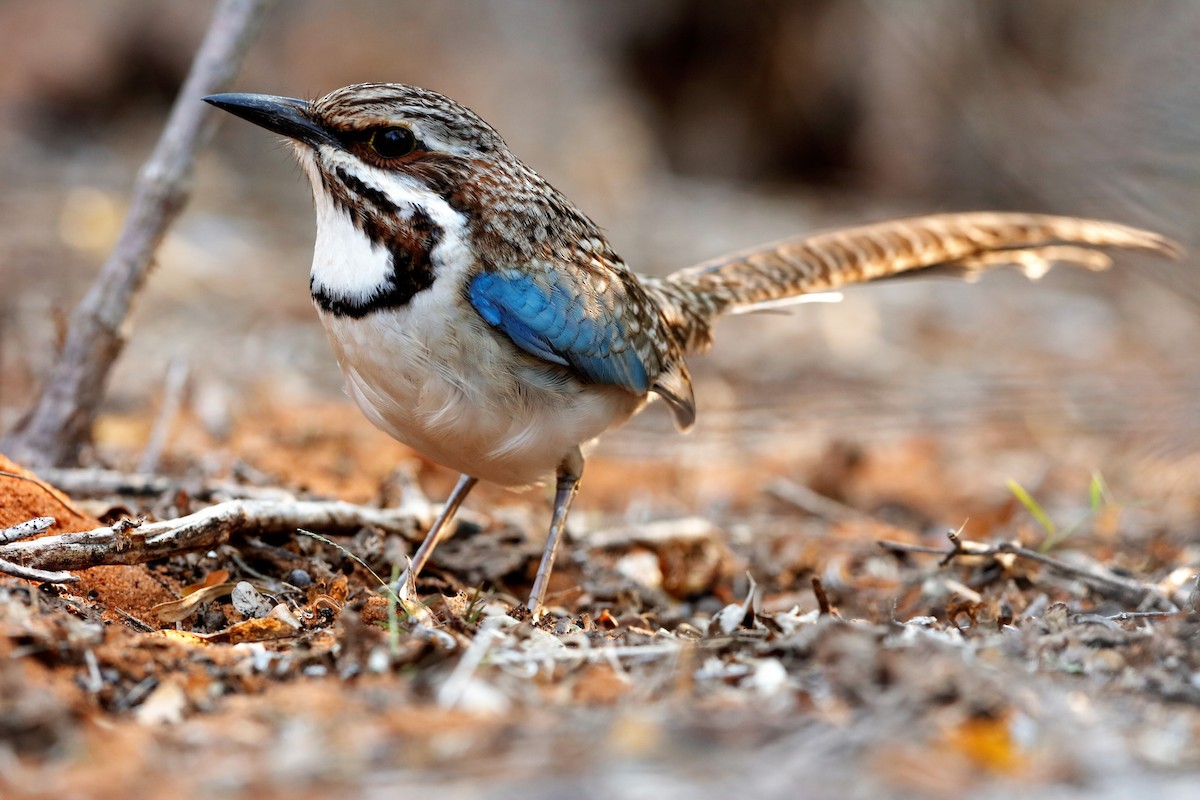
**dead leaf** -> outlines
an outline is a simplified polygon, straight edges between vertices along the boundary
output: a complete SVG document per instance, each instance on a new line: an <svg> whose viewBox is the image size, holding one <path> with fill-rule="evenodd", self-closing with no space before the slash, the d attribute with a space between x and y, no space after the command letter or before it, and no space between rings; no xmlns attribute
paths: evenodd
<svg viewBox="0 0 1200 800"><path fill-rule="evenodd" d="M331 608L336 611L341 609L348 596L348 579L346 575L339 575L330 583L320 582L308 589L307 594L309 605L313 608Z"/></svg>
<svg viewBox="0 0 1200 800"><path fill-rule="evenodd" d="M229 577L229 571L226 569L219 569L207 574L202 582L185 586L180 592L181 596L187 596L202 589L227 582Z"/></svg>
<svg viewBox="0 0 1200 800"><path fill-rule="evenodd" d="M1012 736L1010 721L1007 715L970 718L945 734L947 743L965 756L976 766L997 774L1013 775L1022 772L1029 761Z"/></svg>
<svg viewBox="0 0 1200 800"><path fill-rule="evenodd" d="M152 726L181 723L188 705L186 693L180 684L174 680L167 680L157 686L146 699L134 712L135 719L142 725Z"/></svg>
<svg viewBox="0 0 1200 800"><path fill-rule="evenodd" d="M286 604L280 603L271 608L267 616L268 618L275 619L285 623L298 630L303 626Z"/></svg>
<svg viewBox="0 0 1200 800"><path fill-rule="evenodd" d="M276 617L268 617L260 619L249 619L235 624L223 630L210 634L202 634L201 636L211 642L232 644L267 641L295 637L301 631L287 621Z"/></svg>
<svg viewBox="0 0 1200 800"><path fill-rule="evenodd" d="M171 640L180 643L188 645L208 646L211 643L201 635L193 632L170 629L164 629L147 634L147 635Z"/></svg>
<svg viewBox="0 0 1200 800"><path fill-rule="evenodd" d="M192 593L173 601L158 604L152 607L151 611L161 622L179 622L191 616L203 605L213 599L229 594L237 584L226 582L195 589Z"/></svg>

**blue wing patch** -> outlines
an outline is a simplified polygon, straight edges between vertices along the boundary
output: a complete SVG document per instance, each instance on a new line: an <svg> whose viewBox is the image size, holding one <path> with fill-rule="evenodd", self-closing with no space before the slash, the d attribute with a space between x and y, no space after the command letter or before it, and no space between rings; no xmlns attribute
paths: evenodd
<svg viewBox="0 0 1200 800"><path fill-rule="evenodd" d="M641 395L650 389L646 366L625 336L621 323L603 303L587 303L588 297L557 281L542 283L527 274L484 272L472 278L468 288L468 296L472 305L486 322L504 332L521 349L548 362L570 367L592 382L620 386Z"/></svg>

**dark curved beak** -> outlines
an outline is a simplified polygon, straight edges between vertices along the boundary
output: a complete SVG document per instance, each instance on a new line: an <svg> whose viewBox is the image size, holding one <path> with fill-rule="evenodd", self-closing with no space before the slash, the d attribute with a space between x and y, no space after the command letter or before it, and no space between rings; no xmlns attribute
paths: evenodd
<svg viewBox="0 0 1200 800"><path fill-rule="evenodd" d="M337 140L327 131L312 120L309 114L309 101L291 98L249 93L224 93L203 97L203 101L271 131L304 143L314 148L321 144L339 145Z"/></svg>

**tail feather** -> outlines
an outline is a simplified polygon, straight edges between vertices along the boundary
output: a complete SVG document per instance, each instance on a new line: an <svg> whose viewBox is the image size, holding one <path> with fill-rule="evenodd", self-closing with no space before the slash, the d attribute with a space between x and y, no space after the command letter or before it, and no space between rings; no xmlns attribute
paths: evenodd
<svg viewBox="0 0 1200 800"><path fill-rule="evenodd" d="M985 271L1000 266L1016 266L1032 279L1039 278L1056 263L1069 263L1095 270L1110 267L1112 259L1097 247L1141 250L1178 260L1184 249L1177 243L1156 233L1106 221L1021 213L971 212L908 218L782 241L741 252L677 272L652 283L650 289L664 301L667 321L685 351L704 350L711 342L711 325L722 315L758 310L813 293L828 292L854 284L896 277L908 273L957 275L972 281Z"/></svg>

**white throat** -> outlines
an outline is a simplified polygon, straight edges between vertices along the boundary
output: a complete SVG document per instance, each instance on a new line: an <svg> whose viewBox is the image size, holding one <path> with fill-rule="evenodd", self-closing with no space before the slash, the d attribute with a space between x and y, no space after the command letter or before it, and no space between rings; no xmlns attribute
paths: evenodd
<svg viewBox="0 0 1200 800"><path fill-rule="evenodd" d="M301 164L312 182L316 215L317 232L311 274L312 290L349 303L365 303L387 291L395 278L393 255L386 246L373 241L357 226L347 210L339 206L324 188L316 164L316 155L306 148L299 152ZM361 181L363 185L387 198L401 219L411 216L419 208L439 230L437 245L429 256L437 272L465 270L470 261L466 216L450 207L446 200L411 177L370 167L346 153L330 148L323 148L320 157L328 169L341 168Z"/></svg>
<svg viewBox="0 0 1200 800"><path fill-rule="evenodd" d="M390 281L392 270L392 257L386 248L374 242L361 230L357 228L347 212L336 205L328 195L318 191L314 194L316 211L317 233L311 270L312 289L351 302L365 302L376 296Z"/></svg>

